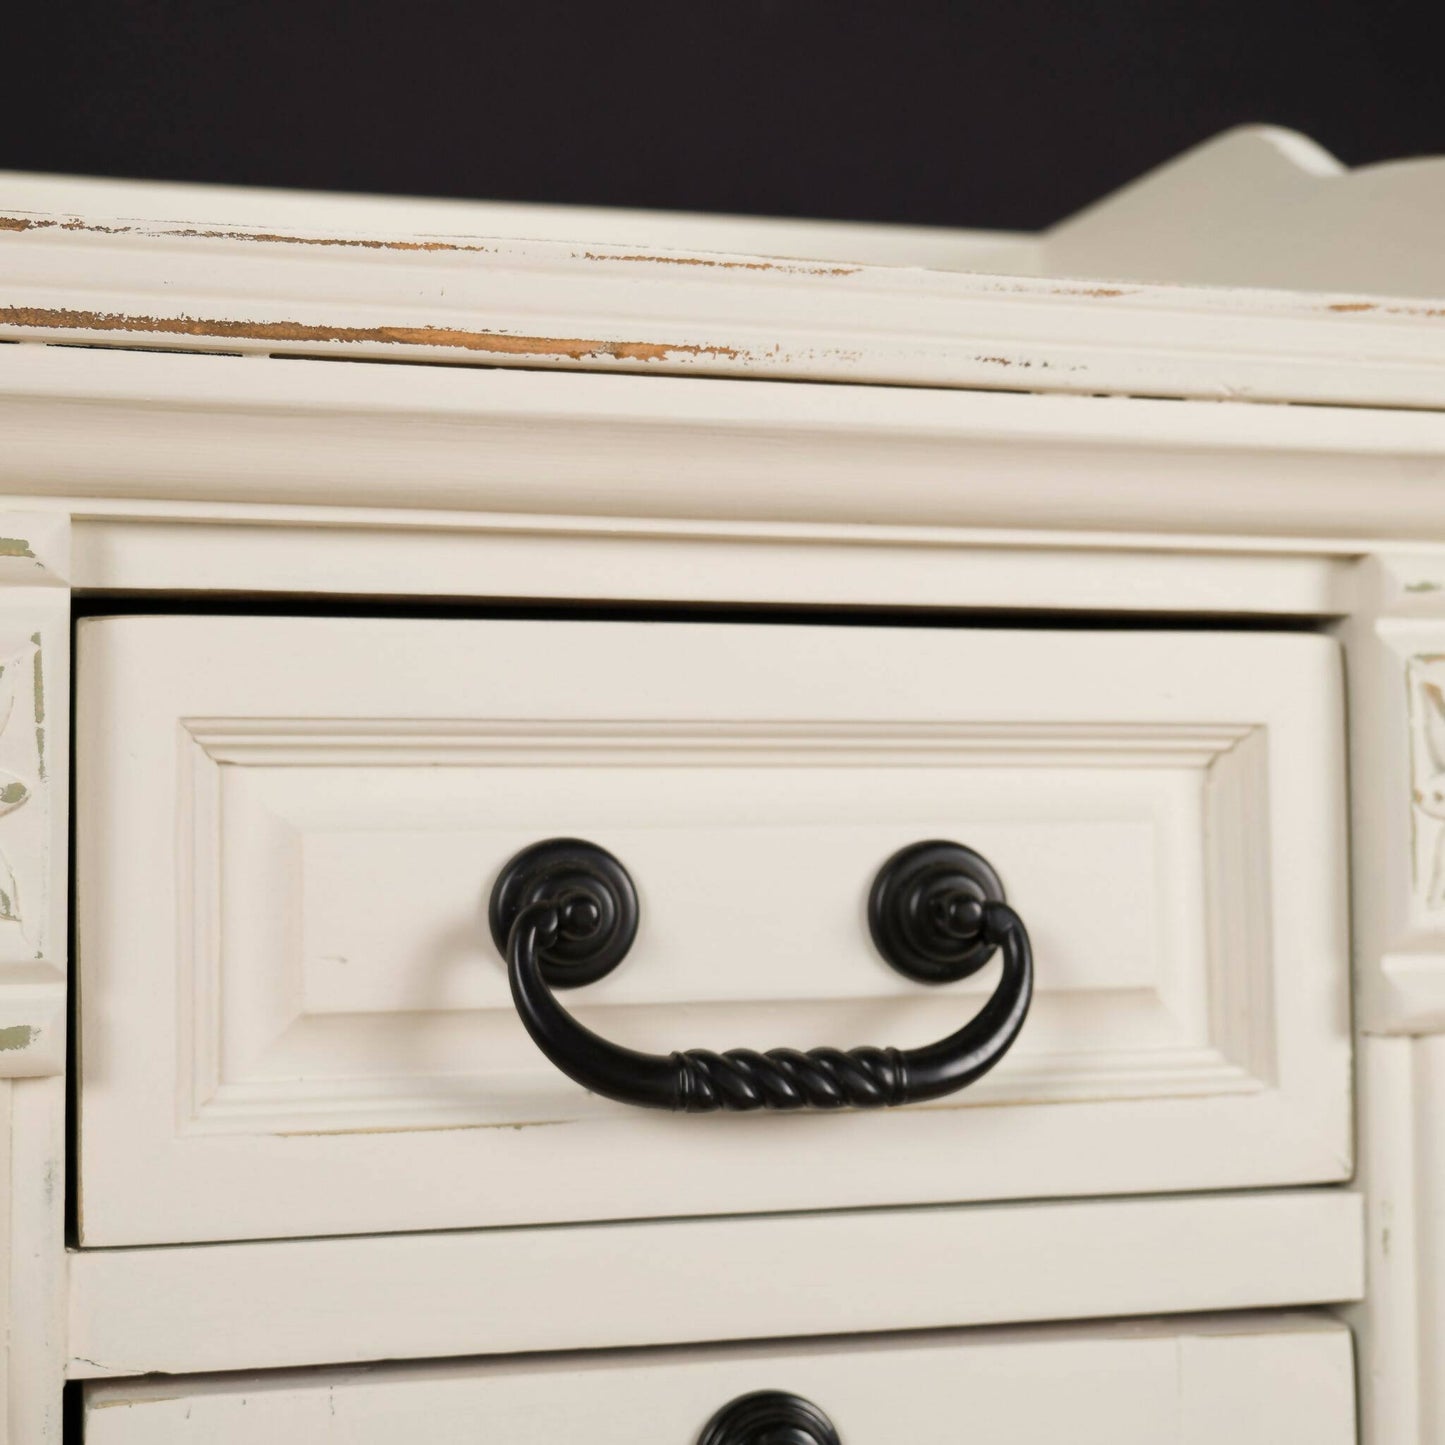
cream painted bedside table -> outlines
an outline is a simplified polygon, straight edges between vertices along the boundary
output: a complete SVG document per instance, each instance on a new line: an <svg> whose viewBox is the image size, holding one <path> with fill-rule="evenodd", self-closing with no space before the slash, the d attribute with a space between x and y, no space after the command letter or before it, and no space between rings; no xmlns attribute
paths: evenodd
<svg viewBox="0 0 1445 1445"><path fill-rule="evenodd" d="M945 1442L1441 1442L1445 1051L1445 170L1433 160L1347 174L1300 136L1249 130L1222 137L1046 235L1031 237L0 177L0 662L0 1222L6 1438L17 1445L308 1442Z"/></svg>

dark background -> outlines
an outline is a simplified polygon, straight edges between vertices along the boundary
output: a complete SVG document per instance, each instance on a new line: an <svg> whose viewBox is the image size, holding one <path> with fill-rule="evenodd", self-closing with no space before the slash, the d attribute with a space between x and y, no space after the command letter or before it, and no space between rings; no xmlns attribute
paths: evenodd
<svg viewBox="0 0 1445 1445"><path fill-rule="evenodd" d="M809 0L634 0L630 3L540 0L274 0L115 0L89 5L10 2L0 13L0 168L346 190L1031 229L1046 225L1198 141L1239 122L1266 121L1301 129L1349 164L1445 150L1445 68L1431 4L1194 0L858 4Z"/></svg>

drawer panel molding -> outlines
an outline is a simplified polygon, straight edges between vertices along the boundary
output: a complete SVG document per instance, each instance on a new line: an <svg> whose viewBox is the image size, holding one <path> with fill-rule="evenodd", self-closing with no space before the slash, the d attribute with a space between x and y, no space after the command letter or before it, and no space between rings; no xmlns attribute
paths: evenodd
<svg viewBox="0 0 1445 1445"><path fill-rule="evenodd" d="M181 721L182 824L193 844L187 872L195 891L181 903L190 949L180 962L193 983L187 1133L311 1133L542 1122L559 1102L549 1094L540 1121L476 1090L447 1086L475 1069L474 1046L466 1040L439 1054L436 1015L422 995L330 995L315 976L319 954L288 930L297 887L339 894L337 870L324 855L296 878L292 854L342 834L395 837L392 879L375 876L382 911L406 906L391 896L420 879L452 874L467 903L483 881L447 864L457 836L445 831L430 845L407 828L426 800L399 787L392 796L356 795L352 769L437 769L522 770L659 768L836 769L1088 769L1106 789L1123 774L1154 796L1135 795L1134 807L1162 832L1180 806L1170 792L1180 771L1202 779L1207 957L1210 1019L1191 1018L1178 968L1118 1001L1119 1036L1113 1044L1016 1059L1008 1085L991 1085L999 1101L1073 1101L1258 1092L1272 1084L1275 1040L1267 839L1250 812L1268 786L1266 731L1260 726L1039 725L1029 728L960 724L897 726L827 722L697 724L538 720L530 725L478 722L441 729L409 721L192 718ZM250 970L227 986L222 911L226 877L249 873L277 906L275 928L255 945L283 966L269 976ZM374 1074L375 1015L389 1004L392 1037L411 1035L415 1055L436 1065L409 1075ZM445 999L444 1015L466 1005L487 1007L510 1026L503 980L483 989L486 941L479 930L472 949L478 976ZM1138 851L1136 819L1100 796L1094 805L1104 816L1078 845ZM698 1002L696 970L690 970L685 991L661 981L645 995L632 988L619 1002L635 1006ZM1113 940L1144 971L1150 940L1136 923L1133 936ZM252 1063L222 1071L223 1035L230 1029L231 1051ZM1060 851L1054 872L1079 871L1081 859ZM237 1019L252 1019L265 1036L237 1036ZM675 963L686 962L697 942L682 934ZM597 1107L562 1095L576 1112ZM382 924L370 916L358 934Z"/></svg>

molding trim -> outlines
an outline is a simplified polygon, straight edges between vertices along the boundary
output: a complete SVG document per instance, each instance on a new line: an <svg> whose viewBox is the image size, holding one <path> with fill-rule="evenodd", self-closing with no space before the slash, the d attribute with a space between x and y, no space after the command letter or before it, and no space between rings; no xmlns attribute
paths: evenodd
<svg viewBox="0 0 1445 1445"><path fill-rule="evenodd" d="M1442 310L1434 301L1337 291L1221 289L967 272L571 241L356 233L308 228L115 219L112 214L11 213L0 217L0 339L212 352L869 383L913 386L1438 408L1445 405L1445 352L1439 344ZM1098 270L1089 241L1101 224L1087 217L1062 228L1039 249L959 247L963 261L1050 265L1048 246L1083 259L1072 271ZM1157 200L1134 242L1160 229ZM1127 196L1110 204L1123 215L1135 214ZM1141 186L1172 189L1163 177Z"/></svg>
<svg viewBox="0 0 1445 1445"><path fill-rule="evenodd" d="M0 494L95 501L95 510L164 516L215 503L443 514L548 519L579 535L661 521L730 541L738 528L792 528L799 542L851 528L862 542L877 528L966 528L1114 534L1316 539L1445 541L1445 414L858 387L401 366L394 367L0 345Z"/></svg>
<svg viewBox="0 0 1445 1445"><path fill-rule="evenodd" d="M344 779L343 768L748 766L781 768L930 765L1196 771L1203 776L1206 840L1207 1018L1204 1038L1169 1039L1169 1032L1192 1032L1172 977L1135 990L1151 1003L1162 1037L1125 1010L1115 1015L1115 1046L1037 1053L1016 1060L1007 1078L944 1106L1244 1095L1279 1087L1280 1020L1275 1004L1268 843L1255 811L1269 787L1266 729L1245 724L1040 724L1028 729L990 724L718 723L519 720L505 723L267 718L185 718L180 759L187 853L180 905L184 1011L178 1090L186 1133L300 1133L537 1124L534 1098L511 1113L505 1101L486 1097L489 1062L418 1052L416 1064L375 1077L346 1067L369 1048L364 1036L347 1052L352 1019L310 1009L301 947L284 928L265 952L282 971L266 980L226 969L221 898L238 899L227 873L243 876L293 920L305 914L301 896L287 897L306 834L305 811L278 813L253 797L269 826L237 819L246 769L310 768ZM447 1015L414 1007L391 1025L397 1036ZM593 1102L579 1097L566 1109L590 1115ZM256 835L268 843L254 854L240 840ZM322 1044L326 1066L302 1063ZM233 769L226 790L219 783L223 764ZM543 1117L559 1123L550 1099Z"/></svg>

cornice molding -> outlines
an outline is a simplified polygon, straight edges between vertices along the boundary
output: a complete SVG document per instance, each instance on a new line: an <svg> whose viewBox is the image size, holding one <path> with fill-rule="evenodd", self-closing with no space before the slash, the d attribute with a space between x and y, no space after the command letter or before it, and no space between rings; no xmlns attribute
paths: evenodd
<svg viewBox="0 0 1445 1445"><path fill-rule="evenodd" d="M600 519L675 521L722 534L742 524L799 527L967 528L1200 537L1445 541L1445 415L1068 397L423 367L393 367L0 345L0 494L97 502L159 503L158 516L203 502L564 518L585 529Z"/></svg>

